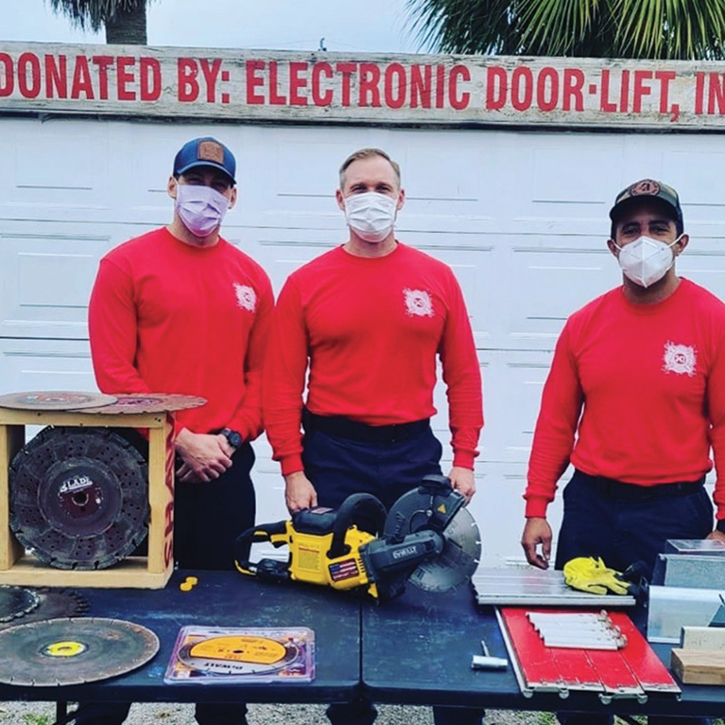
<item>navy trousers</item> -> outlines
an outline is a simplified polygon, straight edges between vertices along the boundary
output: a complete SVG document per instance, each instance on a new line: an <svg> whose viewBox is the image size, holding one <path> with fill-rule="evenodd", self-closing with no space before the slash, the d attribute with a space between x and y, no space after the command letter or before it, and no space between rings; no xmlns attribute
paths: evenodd
<svg viewBox="0 0 725 725"><path fill-rule="evenodd" d="M306 415L303 448L303 463L306 475L316 488L319 505L336 508L350 495L357 493L369 493L380 499L387 509L403 494L418 486L426 475L441 474L440 461L443 448L428 425L416 426L414 434L400 437L393 433L393 440L385 441L371 431L371 436L377 440L358 440L332 435L316 426L315 416ZM332 705L327 709L327 717L333 725L372 725L378 712L368 698L361 698L358 702ZM435 707L433 711L435 725L481 725L486 711L477 708Z"/></svg>
<svg viewBox="0 0 725 725"><path fill-rule="evenodd" d="M589 475L577 470L563 491L564 514L557 544L556 568L561 569L568 560L578 557L601 557L608 567L621 572L638 560L645 564L646 574L649 580L658 554L664 552L666 539L703 539L713 530L713 505L701 482L690 482L646 489ZM614 716L585 713L558 713L559 722L569 725L611 725ZM709 725L709 718L649 716L648 725Z"/></svg>
<svg viewBox="0 0 725 725"><path fill-rule="evenodd" d="M254 525L256 501L250 473L255 457L251 444L245 443L234 453L232 466L217 479L208 483L177 483L174 498L174 556L179 569L234 570L234 545L238 535ZM80 702L75 725L121 725L128 715L131 703ZM247 706L242 703L197 703L195 717L199 725L246 725Z"/></svg>

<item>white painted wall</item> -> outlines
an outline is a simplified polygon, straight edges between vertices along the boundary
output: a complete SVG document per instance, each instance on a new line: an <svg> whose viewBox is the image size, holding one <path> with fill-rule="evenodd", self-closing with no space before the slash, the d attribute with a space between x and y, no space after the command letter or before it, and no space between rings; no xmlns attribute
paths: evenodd
<svg viewBox="0 0 725 725"><path fill-rule="evenodd" d="M239 203L225 221L225 236L260 262L268 270L277 292L292 269L346 239L344 220L334 201L338 165L351 151L364 146L381 146L401 163L408 200L399 218L398 237L452 265L461 283L469 308L483 372L486 421L477 471L479 492L470 507L482 531L486 566L519 558L526 464L541 391L557 335L567 314L620 281L618 267L604 245L609 232L608 211L617 192L642 176L668 181L681 193L691 244L678 262L679 272L725 297L725 196L720 176L725 154L722 135L558 132L301 126L182 124L0 116L0 393L44 389L94 390L86 323L87 303L99 258L116 244L170 220L173 207L164 190L175 152L188 138L215 134L235 152L239 167ZM265 439L256 443L259 522L286 518L281 479ZM448 440L444 390L439 390L435 428L444 441ZM561 505L552 510L552 523L557 527Z"/></svg>

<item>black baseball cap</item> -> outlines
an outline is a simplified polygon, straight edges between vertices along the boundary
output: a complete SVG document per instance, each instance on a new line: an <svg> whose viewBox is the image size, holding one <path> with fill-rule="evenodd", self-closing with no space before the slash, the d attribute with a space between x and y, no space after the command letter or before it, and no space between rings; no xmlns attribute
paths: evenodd
<svg viewBox="0 0 725 725"><path fill-rule="evenodd" d="M235 183L236 162L233 154L225 145L212 137L203 137L189 141L179 150L174 160L173 175L177 176L183 174L193 168L205 166L216 168L223 172Z"/></svg>
<svg viewBox="0 0 725 725"><path fill-rule="evenodd" d="M610 219L615 222L639 199L656 199L664 203L672 214L680 232L683 228L683 215L678 194L675 189L665 183L650 179L644 179L630 185L617 195L614 204L609 213Z"/></svg>

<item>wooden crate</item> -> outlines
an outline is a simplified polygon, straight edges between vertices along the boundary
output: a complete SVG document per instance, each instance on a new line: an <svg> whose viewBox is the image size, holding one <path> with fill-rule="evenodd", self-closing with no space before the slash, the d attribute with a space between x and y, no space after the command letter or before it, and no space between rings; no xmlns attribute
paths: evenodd
<svg viewBox="0 0 725 725"><path fill-rule="evenodd" d="M40 586L164 588L173 570L173 520L174 474L173 420L171 412L102 414L98 408L70 412L58 411L21 410L0 407L0 584ZM149 428L148 497L150 514L148 538L148 555L144 557L129 557L106 569L98 570L67 570L52 568L26 553L10 529L9 465L13 457L25 443L25 425L84 427Z"/></svg>

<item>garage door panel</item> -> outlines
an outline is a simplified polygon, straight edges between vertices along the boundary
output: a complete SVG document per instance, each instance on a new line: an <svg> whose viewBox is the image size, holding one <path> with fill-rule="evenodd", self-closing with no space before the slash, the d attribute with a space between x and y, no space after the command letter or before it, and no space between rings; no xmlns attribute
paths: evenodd
<svg viewBox="0 0 725 725"><path fill-rule="evenodd" d="M88 341L59 340L16 340L0 339L0 366L3 373L0 377L0 393L37 390L69 390L92 391L98 390L93 375Z"/></svg>

